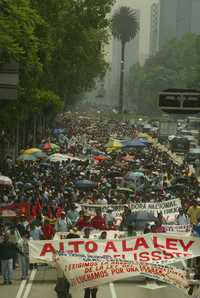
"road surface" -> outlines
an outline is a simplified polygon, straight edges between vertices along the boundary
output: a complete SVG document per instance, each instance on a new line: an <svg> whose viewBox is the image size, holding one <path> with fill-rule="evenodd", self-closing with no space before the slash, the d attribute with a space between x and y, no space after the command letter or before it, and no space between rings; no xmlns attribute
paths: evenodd
<svg viewBox="0 0 200 298"><path fill-rule="evenodd" d="M2 285L2 277L0 277L0 297L3 298L58 298L54 290L56 278L56 271L52 268L42 266L37 269L33 269L30 273L28 282L20 280L19 270L17 269L15 274L15 278L12 285ZM146 283L135 283L131 282L119 282L99 287L97 298L173 298L177 297L180 298L184 298L188 297L184 291L168 286L164 285L158 286L154 281ZM72 291L72 298L83 298L84 296L82 290Z"/></svg>

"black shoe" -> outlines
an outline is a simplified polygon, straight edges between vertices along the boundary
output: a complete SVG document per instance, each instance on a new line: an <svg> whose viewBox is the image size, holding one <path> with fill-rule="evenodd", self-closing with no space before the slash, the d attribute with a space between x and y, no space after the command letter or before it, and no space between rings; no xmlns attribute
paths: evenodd
<svg viewBox="0 0 200 298"><path fill-rule="evenodd" d="M12 283L12 281L8 281L8 284L11 285Z"/></svg>
<svg viewBox="0 0 200 298"><path fill-rule="evenodd" d="M9 282L5 281L4 280L3 285L7 285L8 283Z"/></svg>

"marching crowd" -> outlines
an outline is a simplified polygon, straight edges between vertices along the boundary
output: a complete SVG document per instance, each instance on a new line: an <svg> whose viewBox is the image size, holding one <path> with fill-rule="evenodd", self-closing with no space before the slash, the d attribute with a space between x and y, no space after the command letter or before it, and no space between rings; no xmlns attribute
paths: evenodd
<svg viewBox="0 0 200 298"><path fill-rule="evenodd" d="M130 147L122 149L111 145L106 145L111 137L115 139L134 139L139 138L137 124L121 123L114 121L94 121L88 118L75 118L67 121L63 116L61 120L61 128L52 131L43 142L48 140L59 145L61 153L77 158L53 162L46 160L15 162L9 157L5 160L4 166L1 170L1 174L9 177L13 183L12 187L0 187L0 207L13 203L18 204L28 204L29 208L28 213L20 213L10 221L2 220L0 228L0 249L1 271L5 284L12 284L13 270L20 263L21 279L27 279L29 267L28 254L28 240L53 239L56 232L69 232L70 237L83 236L88 238L91 230L99 230L103 232L101 237L106 237L106 230L123 231L129 236L136 235L138 227L134 212L130 209L131 203L162 202L168 200L179 198L182 204L173 220L173 224L182 225L191 225L193 234L200 237L200 229L199 182L195 175L190 173L189 165L184 162L180 166L168 157L168 153L162 151L148 141L142 146ZM151 215L144 221L140 227L144 233L166 232L164 225L170 220L160 212L156 215ZM139 173L133 180L129 177L130 173ZM88 289L85 293L85 298L90 297L90 292ZM91 297L95 297L97 291L93 290ZM120 210L114 206L121 206Z"/></svg>

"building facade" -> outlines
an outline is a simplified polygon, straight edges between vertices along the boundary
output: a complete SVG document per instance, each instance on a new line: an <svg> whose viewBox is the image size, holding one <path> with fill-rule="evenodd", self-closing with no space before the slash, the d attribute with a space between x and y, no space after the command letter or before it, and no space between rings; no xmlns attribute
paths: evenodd
<svg viewBox="0 0 200 298"><path fill-rule="evenodd" d="M150 29L150 56L151 56L155 55L159 48L159 26L160 12L160 8L159 3L153 3L151 7L151 12Z"/></svg>
<svg viewBox="0 0 200 298"><path fill-rule="evenodd" d="M159 28L159 49L168 41L173 38L178 38L178 39L182 38L185 34L189 33L193 33L200 34L200 19L199 15L200 9L200 0L160 0L160 5Z"/></svg>

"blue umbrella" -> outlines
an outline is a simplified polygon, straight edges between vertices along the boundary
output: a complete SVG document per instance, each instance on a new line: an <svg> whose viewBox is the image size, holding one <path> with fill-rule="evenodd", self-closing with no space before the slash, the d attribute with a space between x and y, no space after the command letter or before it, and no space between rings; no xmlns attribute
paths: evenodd
<svg viewBox="0 0 200 298"><path fill-rule="evenodd" d="M41 151L42 152L39 151L37 152L36 152L32 155L35 156L36 158L40 158L43 159L48 158L48 156L45 152Z"/></svg>
<svg viewBox="0 0 200 298"><path fill-rule="evenodd" d="M22 188L24 184L22 181L17 181L15 184L17 188Z"/></svg>
<svg viewBox="0 0 200 298"><path fill-rule="evenodd" d="M33 155L29 154L24 154L20 155L17 159L19 161L36 161L37 159L37 157Z"/></svg>
<svg viewBox="0 0 200 298"><path fill-rule="evenodd" d="M143 148L147 146L143 141L137 139L135 140L131 140L123 143L123 147L126 148L135 148L133 147L137 148L138 147Z"/></svg>
<svg viewBox="0 0 200 298"><path fill-rule="evenodd" d="M96 187L97 187L97 183L96 182L84 179L82 180L77 180L75 183L75 187L81 189L92 189Z"/></svg>
<svg viewBox="0 0 200 298"><path fill-rule="evenodd" d="M135 180L136 177L144 177L145 176L143 172L142 172L136 171L138 172L129 172L126 176L126 180Z"/></svg>
<svg viewBox="0 0 200 298"><path fill-rule="evenodd" d="M138 138L138 140L146 145L150 145L151 144L148 140L140 138L139 140Z"/></svg>
<svg viewBox="0 0 200 298"><path fill-rule="evenodd" d="M33 189L33 185L30 183L25 183L24 188L24 190L29 190Z"/></svg>
<svg viewBox="0 0 200 298"><path fill-rule="evenodd" d="M50 164L48 163L42 162L44 163L40 163L39 167L42 168L49 168Z"/></svg>

